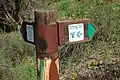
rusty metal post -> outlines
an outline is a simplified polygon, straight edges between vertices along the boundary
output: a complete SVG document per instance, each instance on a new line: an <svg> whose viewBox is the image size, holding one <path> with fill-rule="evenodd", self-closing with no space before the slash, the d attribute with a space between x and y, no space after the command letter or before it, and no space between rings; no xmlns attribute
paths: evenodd
<svg viewBox="0 0 120 80"><path fill-rule="evenodd" d="M36 23L35 30L35 37L36 53L37 69L37 80L59 80L59 71L58 56L58 34L57 30L56 15L55 11L51 10L47 11L35 11L35 25Z"/></svg>

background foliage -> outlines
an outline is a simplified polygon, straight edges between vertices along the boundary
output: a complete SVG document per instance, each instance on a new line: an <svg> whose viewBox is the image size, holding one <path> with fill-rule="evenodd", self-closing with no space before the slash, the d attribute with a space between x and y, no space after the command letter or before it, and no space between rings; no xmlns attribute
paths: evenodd
<svg viewBox="0 0 120 80"><path fill-rule="evenodd" d="M74 44L70 44L59 47L60 70L60 80L120 80L120 28L120 15L119 17L120 9L120 1L118 0L48 0L50 1L44 0L21 0L21 9L20 13L23 18L23 20L32 20L34 19L33 14L30 12L37 9L55 9L57 14L57 19L59 20L72 19L82 19L89 18L93 20L98 29L97 33L94 38L90 42L84 43ZM36 73L35 68L36 70L35 61L35 47L31 45L24 42L21 36L20 32L15 32L8 34L1 31L0 40L0 79L3 80L35 80L36 78Z"/></svg>

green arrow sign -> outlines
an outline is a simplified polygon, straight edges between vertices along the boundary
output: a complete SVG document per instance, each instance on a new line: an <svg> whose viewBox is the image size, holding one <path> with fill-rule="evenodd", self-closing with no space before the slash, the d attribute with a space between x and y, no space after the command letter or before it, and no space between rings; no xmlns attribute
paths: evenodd
<svg viewBox="0 0 120 80"><path fill-rule="evenodd" d="M94 26L89 22L88 23L88 37L89 39L92 38L92 37L95 33L96 31Z"/></svg>

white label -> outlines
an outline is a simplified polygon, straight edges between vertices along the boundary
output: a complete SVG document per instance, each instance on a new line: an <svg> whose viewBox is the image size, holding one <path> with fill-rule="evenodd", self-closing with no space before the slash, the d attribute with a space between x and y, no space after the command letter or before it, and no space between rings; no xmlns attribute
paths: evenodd
<svg viewBox="0 0 120 80"><path fill-rule="evenodd" d="M72 24L68 25L69 35L69 41L71 42L84 40L84 24L82 23L78 24Z"/></svg>
<svg viewBox="0 0 120 80"><path fill-rule="evenodd" d="M27 35L27 40L31 42L34 42L34 32L33 25L26 25Z"/></svg>

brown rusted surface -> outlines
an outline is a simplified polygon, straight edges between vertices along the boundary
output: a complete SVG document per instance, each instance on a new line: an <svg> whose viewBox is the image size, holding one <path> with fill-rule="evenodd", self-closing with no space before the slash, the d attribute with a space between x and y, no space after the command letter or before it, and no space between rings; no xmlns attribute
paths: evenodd
<svg viewBox="0 0 120 80"><path fill-rule="evenodd" d="M54 52L58 50L58 40L57 27L55 13L55 11L51 10L53 11L47 11L35 12L35 20L36 24L35 33L36 34L35 37L35 41L37 49L37 53L50 53Z"/></svg>
<svg viewBox="0 0 120 80"><path fill-rule="evenodd" d="M56 26L58 25L54 24L53 25L49 25L45 27L43 27L40 25L39 24L36 30L36 36L37 40L36 38L36 44L39 49L37 49L37 52L42 53L40 49L45 50L46 50L46 53L50 53L54 52L58 50L58 44L57 31L57 27Z"/></svg>
<svg viewBox="0 0 120 80"><path fill-rule="evenodd" d="M51 10L53 11L41 11L39 12L35 11L35 21L36 25L35 30L35 39L37 58L38 59L42 60L41 59L45 60L45 64L48 65L48 66L43 67L45 68L45 72L44 75L46 76L42 76L46 79L44 80L59 80L59 74L58 72L59 68L57 66L56 61L58 64L57 58L58 60L58 34L57 29L56 16L55 11ZM40 76L40 70L37 68L37 79L41 79L39 78ZM51 60L50 67L49 67L49 63L46 62L50 60ZM36 67L40 66L38 65L39 63L39 62L37 59L37 65L39 66Z"/></svg>
<svg viewBox="0 0 120 80"><path fill-rule="evenodd" d="M58 75L59 71L58 68L59 70L58 65L58 59L57 58L53 60L52 59L50 66L49 76L49 80L59 80L59 73Z"/></svg>
<svg viewBox="0 0 120 80"><path fill-rule="evenodd" d="M44 27L48 25L55 24L56 24L56 14L54 10L49 10L51 11L47 10L49 11L38 11L40 12L36 11L35 12L35 20L36 24L38 24Z"/></svg>
<svg viewBox="0 0 120 80"><path fill-rule="evenodd" d="M88 36L88 26L87 26L89 21L90 22L92 21L85 19L87 20L73 20L59 21L57 23L58 29L59 33L58 31L59 35L58 33L59 39L58 40L58 44L61 45L65 43L69 43L70 44L74 43L85 42L89 41ZM73 24L80 24L78 23L83 23L84 25L84 40L73 42L69 42L69 36L68 29L68 25Z"/></svg>
<svg viewBox="0 0 120 80"><path fill-rule="evenodd" d="M58 57L58 51L50 53L45 54L43 53L37 53L37 58L42 59L46 58L54 60L52 59L54 59Z"/></svg>

